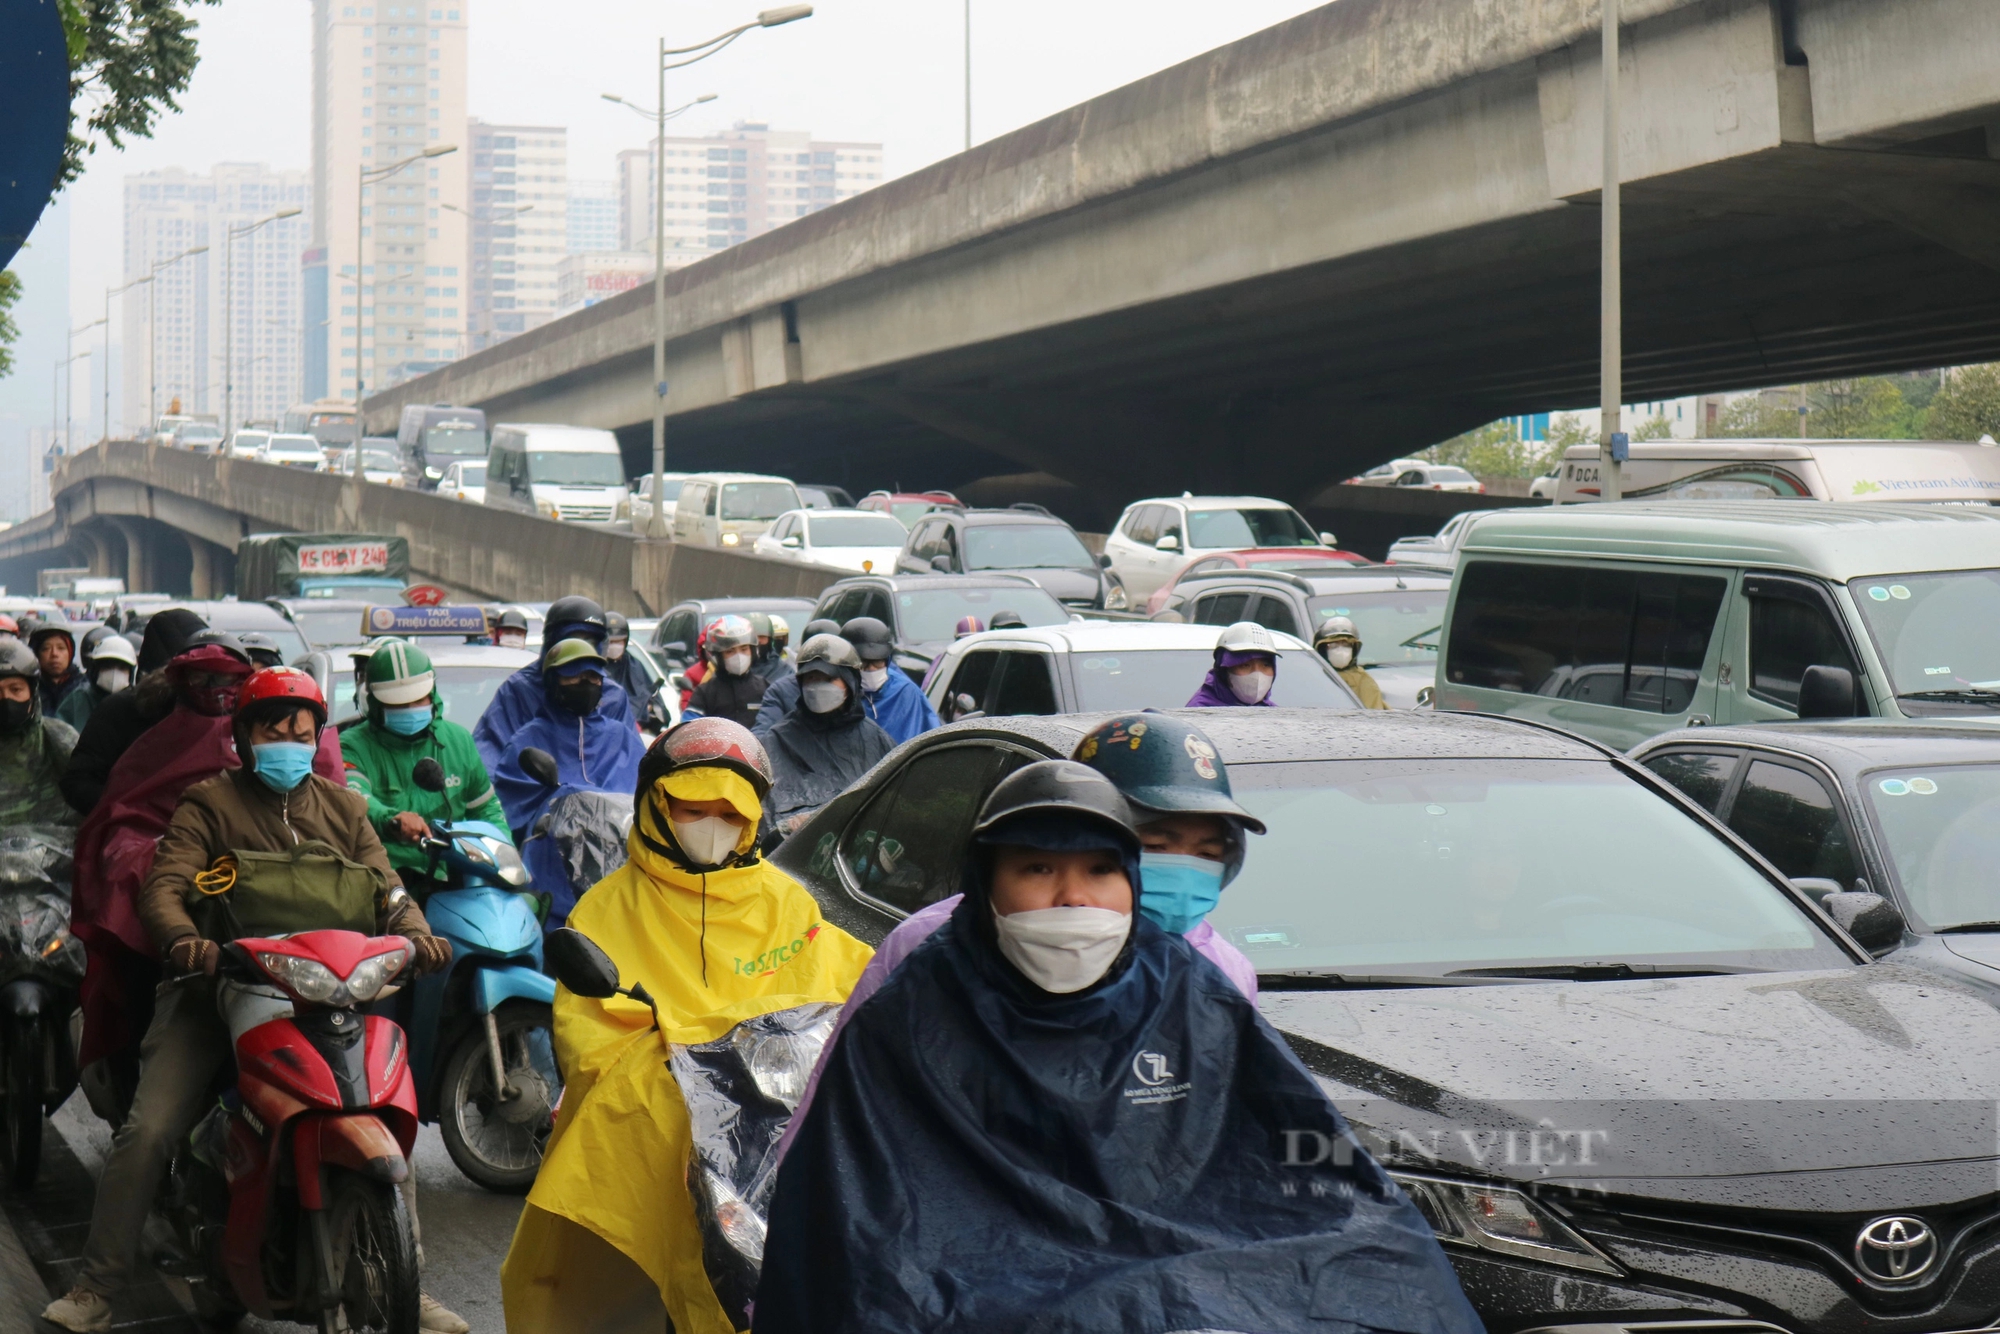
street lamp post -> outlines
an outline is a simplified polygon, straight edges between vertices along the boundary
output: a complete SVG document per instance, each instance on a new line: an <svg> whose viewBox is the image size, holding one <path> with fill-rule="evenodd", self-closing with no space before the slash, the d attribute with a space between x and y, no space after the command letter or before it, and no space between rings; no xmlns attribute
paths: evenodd
<svg viewBox="0 0 2000 1334"><path fill-rule="evenodd" d="M64 387L63 437L63 451L66 456L72 452L73 376L67 376ZM101 318L69 331L71 345L77 336L106 323L106 319ZM73 354L68 362L91 356L88 348L82 353Z"/></svg>
<svg viewBox="0 0 2000 1334"><path fill-rule="evenodd" d="M227 228L225 251L225 340L223 385L224 391L223 428L225 443L233 430L233 272L233 240L240 235L247 235L270 223L299 215L303 210L292 206L245 225Z"/></svg>
<svg viewBox="0 0 2000 1334"><path fill-rule="evenodd" d="M811 17L814 11L810 4L797 4L761 11L754 21L738 26L704 42L685 48L667 48L663 37L659 42L657 62L655 166L654 380L652 500L646 536L664 539L668 534L664 503L666 380L665 360L664 235L665 154L664 127L669 114L666 104L666 76L669 70L683 68L720 52L748 30L774 27ZM621 98L605 95L608 100L630 105ZM675 55L688 58L670 61ZM696 101L711 100L709 94Z"/></svg>
<svg viewBox="0 0 2000 1334"><path fill-rule="evenodd" d="M363 216L366 191L370 184L381 182L415 162L456 152L456 145L437 145L381 167L358 167L356 213L356 386L352 467L354 513L358 520L365 481L362 463L362 443L364 432L365 377L363 347L364 312L368 286L364 278Z"/></svg>
<svg viewBox="0 0 2000 1334"><path fill-rule="evenodd" d="M157 283L153 281L166 269L186 258L207 252L209 248L206 244L188 249L153 265L148 280L148 371L149 391L147 431L149 438L158 419L157 404L157 365L156 299Z"/></svg>
<svg viewBox="0 0 2000 1334"><path fill-rule="evenodd" d="M1619 119L1619 0L1602 0L1602 92L1603 102L1601 208L1601 406L1599 487L1601 501L1618 501L1622 495L1621 465L1629 446L1621 422L1622 384L1622 270Z"/></svg>
<svg viewBox="0 0 2000 1334"><path fill-rule="evenodd" d="M104 296L105 312L102 322L104 326L105 374L103 397L104 411L103 425L105 441L110 439L109 332L109 322L111 298L137 286L152 283L155 275L149 274L116 288L107 288Z"/></svg>

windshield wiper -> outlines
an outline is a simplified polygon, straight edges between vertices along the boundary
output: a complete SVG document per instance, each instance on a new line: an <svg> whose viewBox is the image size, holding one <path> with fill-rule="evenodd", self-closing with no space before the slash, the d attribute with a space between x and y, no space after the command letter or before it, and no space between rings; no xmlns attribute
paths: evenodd
<svg viewBox="0 0 2000 1334"><path fill-rule="evenodd" d="M2000 921L1980 921L1955 924L1936 928L1938 934L1946 934L1980 932L2000 932Z"/></svg>
<svg viewBox="0 0 2000 1334"><path fill-rule="evenodd" d="M1926 700L1952 702L1992 704L2000 704L2000 691L1979 687L1963 687L1900 693L1895 697L1901 700Z"/></svg>
<svg viewBox="0 0 2000 1334"><path fill-rule="evenodd" d="M1458 970L1446 975L1453 978L1478 977L1530 980L1625 980L1670 977L1714 976L1766 972L1766 969L1715 965L1635 964L1621 961L1567 964L1506 966Z"/></svg>
<svg viewBox="0 0 2000 1334"><path fill-rule="evenodd" d="M1486 979L1467 978L1459 975L1398 975L1345 973L1320 970L1298 970L1278 972L1259 972L1258 979L1260 988L1266 990L1307 990L1374 989L1428 987L1454 987L1480 984L1484 981L1498 983L1510 980L1502 977Z"/></svg>

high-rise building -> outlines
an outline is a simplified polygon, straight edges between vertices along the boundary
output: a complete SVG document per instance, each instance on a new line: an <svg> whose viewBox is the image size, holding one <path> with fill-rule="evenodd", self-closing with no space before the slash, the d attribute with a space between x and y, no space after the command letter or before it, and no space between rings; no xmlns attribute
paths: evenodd
<svg viewBox="0 0 2000 1334"><path fill-rule="evenodd" d="M289 208L306 209L311 193L303 171L274 171L261 164L220 164L207 176L174 168L125 178L123 283L142 278L159 266L154 281L131 288L121 299L122 423L136 434L178 400L183 411L222 414L227 408L230 428L251 420L274 420L297 395L304 330L298 262L309 235L306 216L279 219L230 239L229 233ZM166 262L204 245L207 252Z"/></svg>
<svg viewBox="0 0 2000 1334"><path fill-rule="evenodd" d="M882 180L882 145L815 140L805 131L777 131L762 123L740 122L728 132L701 138L665 139L665 247L669 266L687 263L869 189ZM654 150L638 149L619 153L619 249L652 251L655 234Z"/></svg>
<svg viewBox="0 0 2000 1334"><path fill-rule="evenodd" d="M465 108L468 0L439 4L361 4L338 0L313 0L313 230L305 271L307 308L324 310L325 343L309 342L301 398L354 398L358 369L371 392L463 355L465 338L468 179L471 157ZM418 161L364 185L359 176L448 144L456 152Z"/></svg>
<svg viewBox="0 0 2000 1334"><path fill-rule="evenodd" d="M557 307L557 264L569 251L566 129L561 127L492 125L474 119L469 125L472 175L469 248L466 256L469 351L477 351L549 321Z"/></svg>
<svg viewBox="0 0 2000 1334"><path fill-rule="evenodd" d="M619 248L619 211L617 182L572 180L569 185L567 212L567 248L570 254L610 252Z"/></svg>

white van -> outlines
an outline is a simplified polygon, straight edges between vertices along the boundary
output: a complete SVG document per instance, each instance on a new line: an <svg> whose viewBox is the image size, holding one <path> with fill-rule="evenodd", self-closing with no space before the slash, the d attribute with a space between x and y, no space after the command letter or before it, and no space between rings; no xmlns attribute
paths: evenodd
<svg viewBox="0 0 2000 1334"><path fill-rule="evenodd" d="M607 523L629 518L629 494L617 438L608 430L561 425L501 424L492 428L483 503L568 522Z"/></svg>
<svg viewBox="0 0 2000 1334"><path fill-rule="evenodd" d="M1847 502L1915 501L2000 503L2000 449L1985 445L1939 441L1786 439L1701 439L1633 442L1620 476L1623 500L1739 500L1806 499ZM1597 501L1600 495L1599 446L1585 443L1566 450L1554 492L1556 505Z"/></svg>
<svg viewBox="0 0 2000 1334"><path fill-rule="evenodd" d="M756 538L764 534L778 517L805 504L790 479L765 475L728 473L695 473L684 478L674 514L673 537L676 542L749 550Z"/></svg>

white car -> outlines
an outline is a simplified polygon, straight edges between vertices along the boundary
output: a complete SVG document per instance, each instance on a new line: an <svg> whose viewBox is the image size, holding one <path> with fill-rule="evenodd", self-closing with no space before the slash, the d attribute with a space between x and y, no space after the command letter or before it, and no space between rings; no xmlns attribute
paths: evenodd
<svg viewBox="0 0 2000 1334"><path fill-rule="evenodd" d="M226 451L227 457L255 459L259 458L272 433L268 430L246 428L237 430L231 437Z"/></svg>
<svg viewBox="0 0 2000 1334"><path fill-rule="evenodd" d="M1402 470L1389 485L1402 489L1418 489L1475 494L1485 494L1487 488L1472 474L1461 467L1417 462Z"/></svg>
<svg viewBox="0 0 2000 1334"><path fill-rule="evenodd" d="M899 520L885 513L855 509L794 509L781 514L753 544L755 554L866 573L876 570L891 573L909 535Z"/></svg>
<svg viewBox="0 0 2000 1334"><path fill-rule="evenodd" d="M1468 510L1454 516L1433 536L1413 536L1397 539L1387 552L1386 563L1393 565L1412 565L1451 570L1455 568L1465 542L1479 516L1494 511Z"/></svg>
<svg viewBox="0 0 2000 1334"><path fill-rule="evenodd" d="M1398 458L1369 469L1357 476L1347 479L1346 485L1392 486L1401 474L1410 469L1424 466L1422 459Z"/></svg>
<svg viewBox="0 0 2000 1334"><path fill-rule="evenodd" d="M1546 472L1535 477L1531 483L1529 494L1531 498L1551 501L1555 499L1560 482L1563 466L1560 458Z"/></svg>
<svg viewBox="0 0 2000 1334"><path fill-rule="evenodd" d="M487 463L482 459L456 461L447 467L437 487L437 494L477 504L483 504Z"/></svg>
<svg viewBox="0 0 2000 1334"><path fill-rule="evenodd" d="M326 471L326 456L319 441L313 436L301 433L272 433L258 456L260 462L311 471Z"/></svg>
<svg viewBox="0 0 2000 1334"><path fill-rule="evenodd" d="M649 471L635 480L631 488L630 513L634 531L642 533L651 519L653 474ZM667 472L662 475L663 485L662 492L670 525L683 483L689 474L681 472Z"/></svg>
<svg viewBox="0 0 2000 1334"><path fill-rule="evenodd" d="M405 480L401 457L393 441L367 437L362 443L362 471L365 482L378 485L402 486ZM349 445L335 456L327 470L345 476L351 476L353 469L353 447Z"/></svg>
<svg viewBox="0 0 2000 1334"><path fill-rule="evenodd" d="M190 420L175 427L171 440L172 447L200 454L213 454L221 452L225 445L224 434L220 426L212 421Z"/></svg>
<svg viewBox="0 0 2000 1334"><path fill-rule="evenodd" d="M1238 496L1183 496L1140 501L1128 506L1102 548L1106 566L1123 585L1131 605L1138 606L1189 561L1207 554L1244 549L1335 546L1334 535L1318 532L1290 506L1271 498Z"/></svg>

